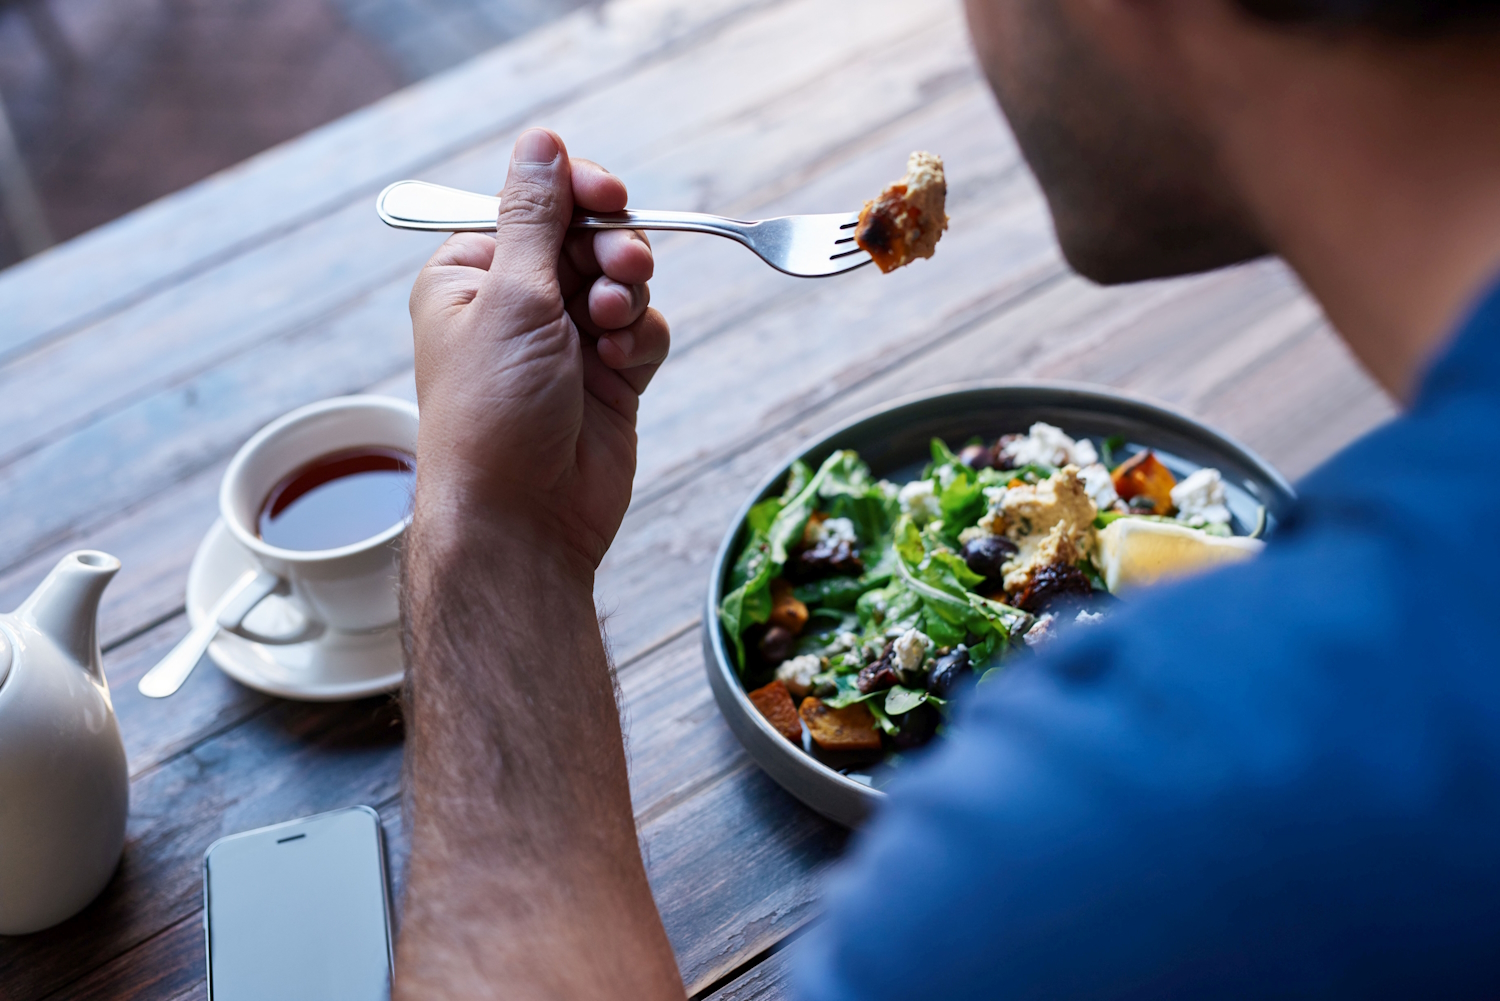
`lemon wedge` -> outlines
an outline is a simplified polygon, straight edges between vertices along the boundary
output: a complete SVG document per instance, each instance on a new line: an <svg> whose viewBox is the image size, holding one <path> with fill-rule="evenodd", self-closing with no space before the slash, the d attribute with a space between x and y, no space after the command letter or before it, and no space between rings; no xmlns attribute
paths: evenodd
<svg viewBox="0 0 1500 1001"><path fill-rule="evenodd" d="M1194 575L1225 564L1247 560L1265 548L1263 542L1245 537L1219 537L1182 525L1125 516L1113 521L1099 532L1095 559L1110 593L1119 594L1159 582Z"/></svg>

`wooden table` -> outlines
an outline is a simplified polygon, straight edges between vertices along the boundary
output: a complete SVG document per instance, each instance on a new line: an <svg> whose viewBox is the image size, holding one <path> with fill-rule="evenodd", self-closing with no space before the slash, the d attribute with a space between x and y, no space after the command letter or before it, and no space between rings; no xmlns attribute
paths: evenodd
<svg viewBox="0 0 1500 1001"><path fill-rule="evenodd" d="M847 416L915 390L980 378L1055 378L1104 383L1160 398L1227 429L1295 477L1392 412L1388 401L1354 365L1295 281L1270 261L1198 278L1103 290L1071 276L1058 256L1043 203L971 57L957 4L867 0L621 0L575 15L0 274L0 609L14 606L65 551L89 545L119 555L125 567L107 593L100 631L133 779L125 860L106 892L81 915L46 933L0 941L0 998L184 998L205 992L199 858L211 840L228 833L361 802L381 810L399 891L406 845L399 805L401 722L390 698L327 706L280 701L240 687L207 664L168 702L142 699L135 682L185 631L183 584L195 546L215 518L217 485L230 454L258 427L288 409L326 396L367 391L414 397L407 292L436 238L384 229L371 208L381 186L406 175L486 191L498 187L516 133L546 123L629 182L634 204L752 216L852 208L899 174L911 149L940 151L949 167L951 228L934 259L885 277L871 269L820 282L785 278L730 242L683 234L659 235L654 299L674 323L675 348L640 409L640 466L633 504L597 583L627 705L633 790L643 853L690 994L721 997L781 996L785 943L817 915L819 883L847 836L785 795L748 760L712 704L699 653L700 607L713 550L753 482L810 435Z"/></svg>

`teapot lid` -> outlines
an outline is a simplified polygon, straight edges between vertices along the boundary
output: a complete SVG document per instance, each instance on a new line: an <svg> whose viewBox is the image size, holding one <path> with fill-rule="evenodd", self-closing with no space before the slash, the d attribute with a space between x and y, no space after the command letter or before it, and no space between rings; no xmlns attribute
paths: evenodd
<svg viewBox="0 0 1500 1001"><path fill-rule="evenodd" d="M12 662L12 646L4 629L0 629L0 687L4 684L8 676Z"/></svg>

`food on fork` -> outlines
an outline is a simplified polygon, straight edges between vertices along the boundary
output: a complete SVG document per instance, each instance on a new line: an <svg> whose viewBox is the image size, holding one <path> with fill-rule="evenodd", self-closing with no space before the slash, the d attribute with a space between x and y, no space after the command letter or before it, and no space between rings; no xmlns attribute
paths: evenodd
<svg viewBox="0 0 1500 1001"><path fill-rule="evenodd" d="M942 232L948 227L948 217L945 212L946 182L941 158L932 153L917 151L910 154L906 174L901 180L886 187L877 198L866 202L860 213L855 235L858 246L867 251L882 272L887 273L918 258L931 258Z"/></svg>
<svg viewBox="0 0 1500 1001"><path fill-rule="evenodd" d="M864 781L870 767L933 740L973 679L1004 670L1018 656L1109 617L1120 598L1142 587L1252 557L1263 543L1236 533L1224 477L1210 468L1172 470L1152 449L1072 437L1058 427L1037 421L1025 433L1007 434L989 444L977 438L956 454L940 439L931 441L931 462L916 479L901 485L876 478L855 451L836 451L816 469L793 462L784 491L753 506L719 614L743 685L756 709L787 739L831 766Z"/></svg>

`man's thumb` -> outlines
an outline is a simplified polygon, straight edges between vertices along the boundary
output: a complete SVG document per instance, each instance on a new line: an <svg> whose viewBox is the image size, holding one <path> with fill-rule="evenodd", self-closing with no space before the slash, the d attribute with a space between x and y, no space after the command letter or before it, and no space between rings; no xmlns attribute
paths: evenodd
<svg viewBox="0 0 1500 1001"><path fill-rule="evenodd" d="M549 130L531 128L519 137L515 146L497 220L495 255L490 270L493 277L504 276L507 282L540 282L543 288L553 287L557 280L557 267L563 241L572 217L572 190L568 159L561 139Z"/></svg>

